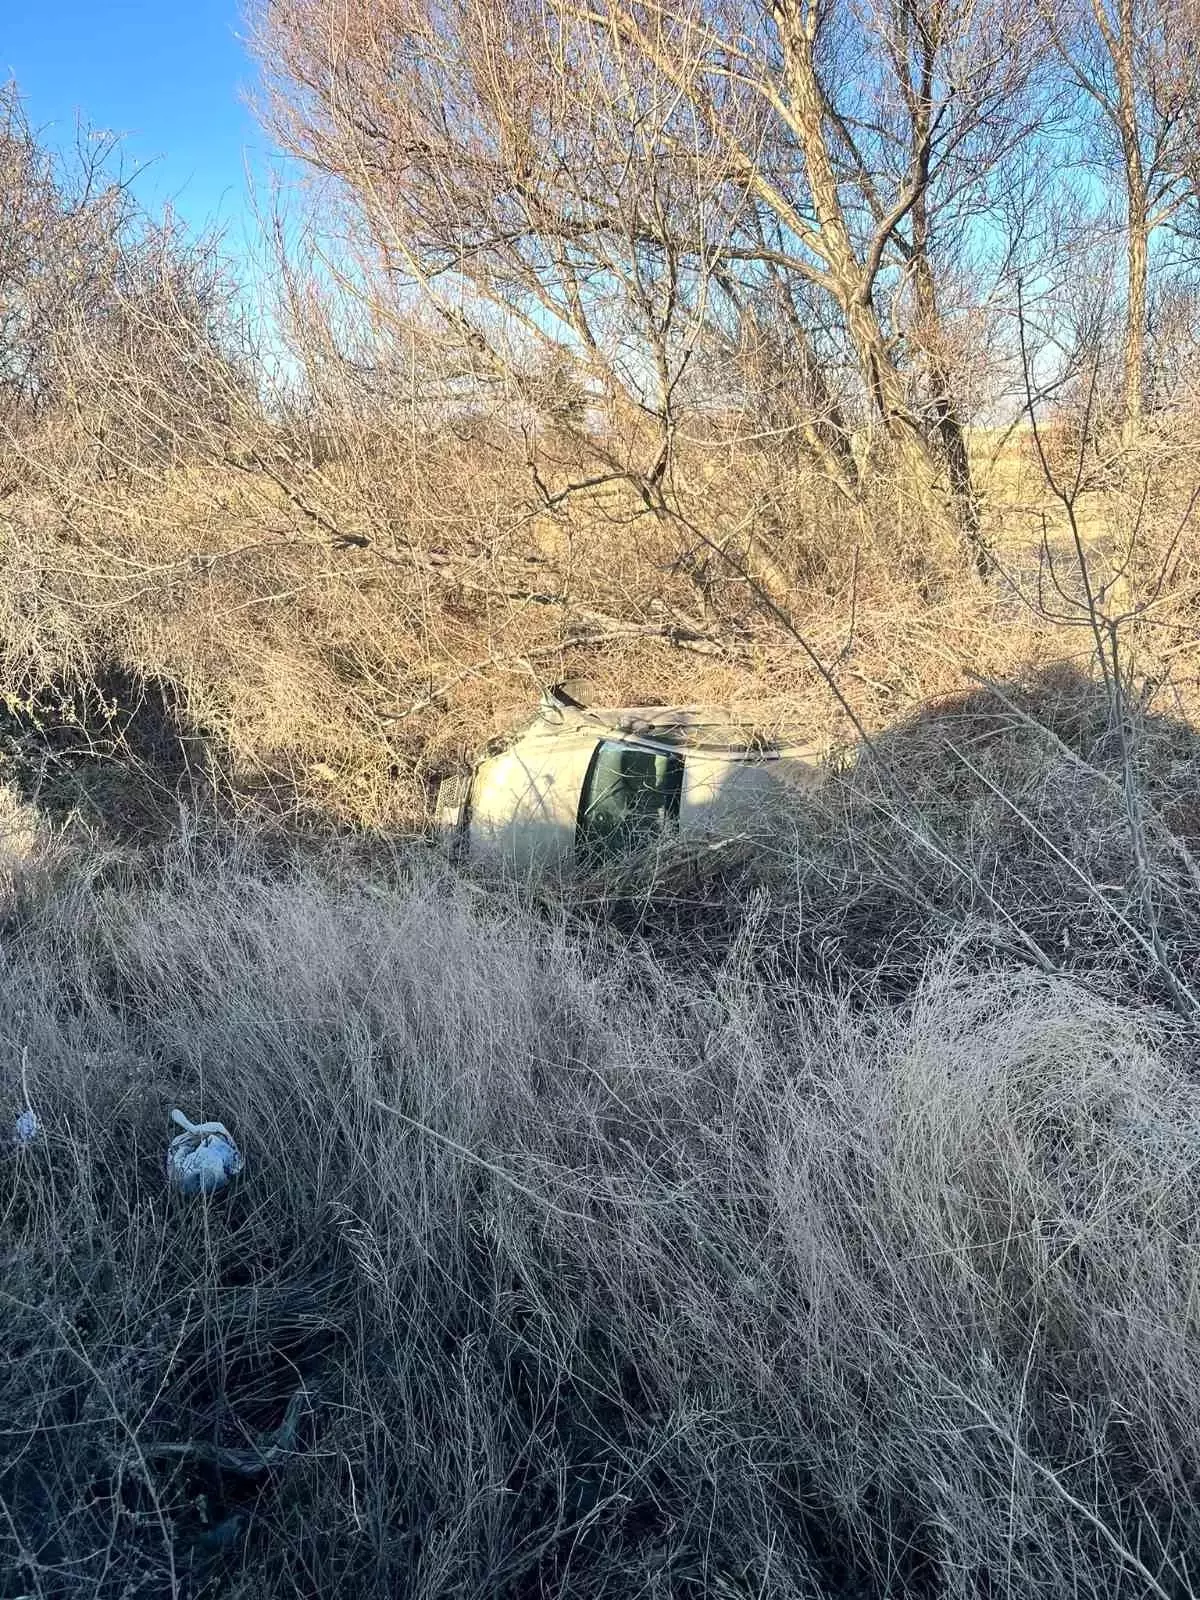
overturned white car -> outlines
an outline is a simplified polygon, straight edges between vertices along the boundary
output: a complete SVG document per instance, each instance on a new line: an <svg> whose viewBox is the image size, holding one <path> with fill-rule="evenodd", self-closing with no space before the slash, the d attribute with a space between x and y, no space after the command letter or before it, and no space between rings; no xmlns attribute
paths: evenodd
<svg viewBox="0 0 1200 1600"><path fill-rule="evenodd" d="M757 836L772 831L790 792L816 780L820 753L771 740L723 707L590 708L563 685L546 693L532 722L478 760L469 774L444 780L438 791L437 822L452 852L521 871L590 864L654 847L674 836L720 839Z"/></svg>

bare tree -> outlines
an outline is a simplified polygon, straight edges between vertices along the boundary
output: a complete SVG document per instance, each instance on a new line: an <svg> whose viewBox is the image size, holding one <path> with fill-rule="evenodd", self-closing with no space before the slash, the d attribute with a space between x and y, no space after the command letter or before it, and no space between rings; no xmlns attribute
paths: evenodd
<svg viewBox="0 0 1200 1600"><path fill-rule="evenodd" d="M850 328L861 328L857 343L862 370L875 381L878 408L891 428L915 436L949 483L956 519L985 567L958 381L943 294L945 276L974 233L1001 236L1015 152L1053 115L1040 75L1044 38L1035 20L1008 5L962 5L950 0L877 0L872 6L839 11L809 4L782 22L796 105L810 105L804 148L813 194L826 196L824 232L846 243L831 264L835 296ZM885 345L898 370L883 386L878 338L886 332ZM863 306L876 317L878 334L862 323ZM910 472L919 481L920 464L910 461Z"/></svg>
<svg viewBox="0 0 1200 1600"><path fill-rule="evenodd" d="M418 0L350 0L331 14L323 0L270 0L260 15L260 45L274 91L273 122L285 144L352 192L388 271L402 273L459 325L481 364L507 373L524 400L537 397L525 374L530 349L554 345L608 408L624 450L608 467L633 475L651 496L665 480L689 370L714 333L734 342L757 339L769 304L803 381L805 438L844 489L854 493L853 411L883 430L909 490L935 523L956 522L984 564L954 375L938 350L938 271L955 228L983 204L995 165L1029 125L1022 95L1037 57L1035 19L1011 0L895 0L855 9L807 0L700 0L681 9L626 5L623 0L510 0L503 7L465 0L435 10ZM848 360L857 378L853 393L839 394L826 375Z"/></svg>
<svg viewBox="0 0 1200 1600"><path fill-rule="evenodd" d="M31 128L15 86L0 91L0 445L12 459L47 482L61 481L64 473L126 476L132 471L152 471L167 460L196 455L201 434L228 435L234 411L254 410L257 398L248 348L232 314L233 290L214 239L192 239L169 218L153 219L138 208L114 137L80 135L73 150L56 155Z"/></svg>
<svg viewBox="0 0 1200 1600"><path fill-rule="evenodd" d="M1189 0L1076 0L1068 6L1041 0L1056 48L1078 93L1094 113L1090 143L1092 159L1121 187L1126 231L1126 282L1122 398L1126 431L1135 430L1143 415L1147 394L1148 305L1153 242L1159 231L1171 226L1195 193L1194 168L1198 99L1195 74L1197 19Z"/></svg>

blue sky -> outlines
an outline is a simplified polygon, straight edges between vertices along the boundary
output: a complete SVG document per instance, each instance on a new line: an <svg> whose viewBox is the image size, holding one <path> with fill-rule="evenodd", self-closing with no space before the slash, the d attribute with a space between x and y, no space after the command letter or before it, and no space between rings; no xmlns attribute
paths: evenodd
<svg viewBox="0 0 1200 1600"><path fill-rule="evenodd" d="M169 199L185 222L197 226L215 218L226 225L230 244L236 250L249 226L246 195L246 167L261 174L271 147L243 101L255 84L255 66L244 49L243 0L0 0L0 77L16 77L33 123L46 129L47 142L59 146L73 141L76 114L91 126L124 133L130 160L153 163L137 182L139 197L156 206Z"/></svg>

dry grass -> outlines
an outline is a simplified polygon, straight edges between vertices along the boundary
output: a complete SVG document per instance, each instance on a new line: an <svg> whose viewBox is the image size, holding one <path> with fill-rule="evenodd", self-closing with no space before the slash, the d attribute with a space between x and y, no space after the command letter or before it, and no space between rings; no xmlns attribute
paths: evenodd
<svg viewBox="0 0 1200 1600"><path fill-rule="evenodd" d="M501 1596L1182 1597L1195 1592L1200 1224L1200 839L1195 557L1187 537L1196 415L1093 463L1073 511L1093 584L1119 623L1121 691L1100 692L1071 533L1024 439L975 439L984 528L998 562L982 583L913 510L881 456L851 505L781 435L681 433L657 503L633 469L580 491L597 457L636 449L519 416L511 394L467 417L460 370L422 326L350 328L286 261L300 384L270 388L211 251L149 226L87 163L72 176L37 146L11 90L0 99L10 189L1 262L34 312L0 401L0 1513L0 1596ZM834 768L769 850L672 854L640 878L507 887L457 875L395 836L420 826L427 784L567 673L586 673L610 702L728 700L809 743L867 730L873 746ZM246 1175L210 1204L169 1196L162 1167L171 1105L228 1121L247 1153ZM1 1136L28 1101L42 1122L28 1149ZM1050 439L1053 469L1069 469L1075 434ZM86 296L62 264L87 259Z"/></svg>
<svg viewBox="0 0 1200 1600"><path fill-rule="evenodd" d="M542 882L535 896L555 912L635 934L668 963L690 968L702 950L726 952L751 935L757 958L786 983L852 989L861 983L905 997L920 980L933 952L951 945L974 961L1014 960L1046 974L1070 973L1103 995L1172 1004L1187 1017L1199 1012L1200 916L1200 735L1181 717L1126 705L1123 740L1102 687L1063 662L1014 680L989 681L966 694L942 697L873 736L869 745L834 753L819 784L797 795L771 832L717 842L681 842L649 858L605 865L584 882ZM1126 785L1126 751L1139 806L1140 868Z"/></svg>
<svg viewBox="0 0 1200 1600"><path fill-rule="evenodd" d="M102 852L13 865L0 982L3 1100L15 1115L26 1089L45 1127L33 1148L1 1157L4 1258L0 1549L13 1595L884 1595L1187 1595L1199 1530L1189 1487L1197 1469L1200 1100L1194 1028L1141 998L1114 957L1108 998L1096 993L1096 971L1050 977L944 938L895 989L885 958L822 985L792 940L754 919L707 963L663 964L643 942L529 913L508 895L442 876L412 856L358 864L345 850L273 856L229 836L179 841L156 858ZM172 1200L161 1167L173 1104L230 1122L248 1158L237 1190L208 1204ZM268 1440L298 1393L302 1421L284 1453L252 1477L222 1466L220 1452ZM796 859L794 881L815 889L813 866Z"/></svg>

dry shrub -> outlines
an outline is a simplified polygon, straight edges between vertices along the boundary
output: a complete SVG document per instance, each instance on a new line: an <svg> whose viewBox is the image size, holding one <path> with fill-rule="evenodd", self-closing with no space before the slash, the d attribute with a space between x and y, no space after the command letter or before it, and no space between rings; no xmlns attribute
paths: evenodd
<svg viewBox="0 0 1200 1600"><path fill-rule="evenodd" d="M202 444L229 439L238 413L253 405L252 350L238 317L233 279L214 239L189 237L170 217L154 218L137 206L115 137L80 129L72 152L53 152L30 123L15 85L0 85L0 323L6 356L0 378L0 493L50 494L68 502L121 492L195 456Z"/></svg>
<svg viewBox="0 0 1200 1600"><path fill-rule="evenodd" d="M116 151L58 161L40 145L11 93L5 102L1 266L20 348L0 433L0 676L6 700L5 746L22 771L55 766L55 804L93 787L68 781L60 756L115 681L129 691L85 742L106 751L146 697L165 693L196 740L205 785L280 814L393 832L421 827L434 781L520 717L545 683L582 673L605 700L752 704L798 742L842 745L860 724L874 733L932 697L960 691L964 667L994 677L1092 646L1086 631L1059 627L1045 550L1072 595L1074 558L1029 472L998 475L982 512L999 567L984 585L936 543L894 474L866 459L856 493L837 488L807 441L804 396L767 350L728 412L699 383L655 494L633 464L637 427L579 399L567 371L537 368L529 382L471 365L459 330L370 274L345 293L290 241L275 263L274 343L287 342L287 360L274 372L240 307L219 252L139 214L120 182ZM1178 687L1185 714L1199 687L1187 670L1198 580L1187 538L1172 539L1186 498L1186 418L1081 507L1099 580L1121 582L1135 601L1170 576L1137 643L1141 671ZM116 806L132 818L154 794L169 813L175 796L156 779ZM837 681L840 707L793 631L798 630ZM32 748L48 726L49 758Z"/></svg>

